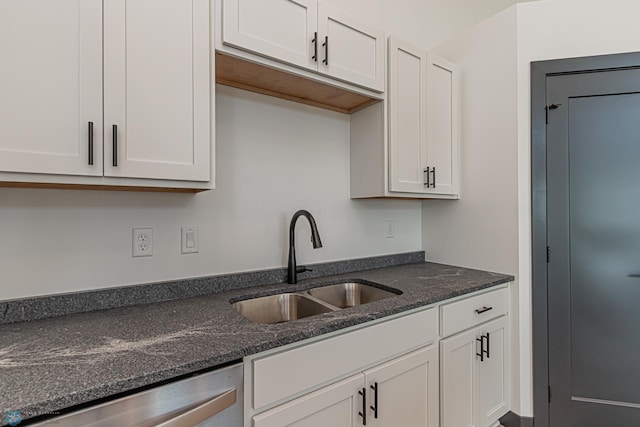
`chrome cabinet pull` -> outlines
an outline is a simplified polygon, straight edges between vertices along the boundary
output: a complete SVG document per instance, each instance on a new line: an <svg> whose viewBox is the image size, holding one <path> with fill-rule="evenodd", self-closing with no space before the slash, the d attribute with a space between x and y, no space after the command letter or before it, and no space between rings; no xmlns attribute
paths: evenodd
<svg viewBox="0 0 640 427"><path fill-rule="evenodd" d="M219 395L208 401L156 426L157 427L193 427L225 410L236 403L236 389L231 389Z"/></svg>
<svg viewBox="0 0 640 427"><path fill-rule="evenodd" d="M88 165L94 165L94 123L90 121L89 123L88 121Z"/></svg>

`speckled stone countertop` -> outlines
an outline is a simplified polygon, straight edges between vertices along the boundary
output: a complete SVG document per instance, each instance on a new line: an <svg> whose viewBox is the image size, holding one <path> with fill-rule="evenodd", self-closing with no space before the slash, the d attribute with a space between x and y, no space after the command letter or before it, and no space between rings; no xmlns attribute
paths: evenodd
<svg viewBox="0 0 640 427"><path fill-rule="evenodd" d="M53 412L230 362L239 361L245 356L393 314L434 303L514 280L511 276L431 263L415 263L398 266L300 281L297 285L282 284L249 288L183 299L71 315L18 323L0 325L0 414L15 409L28 417ZM252 323L238 314L230 305L230 301L288 291L303 290L345 279L360 279L401 290L402 295L381 301L286 323L268 325Z"/></svg>

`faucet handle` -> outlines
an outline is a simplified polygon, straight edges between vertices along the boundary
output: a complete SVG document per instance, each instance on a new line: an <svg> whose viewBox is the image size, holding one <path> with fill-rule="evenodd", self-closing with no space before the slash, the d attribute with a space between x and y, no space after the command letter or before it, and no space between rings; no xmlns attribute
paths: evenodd
<svg viewBox="0 0 640 427"><path fill-rule="evenodd" d="M296 269L296 273L301 273L309 271L310 272L314 270L308 268L305 266L297 266Z"/></svg>

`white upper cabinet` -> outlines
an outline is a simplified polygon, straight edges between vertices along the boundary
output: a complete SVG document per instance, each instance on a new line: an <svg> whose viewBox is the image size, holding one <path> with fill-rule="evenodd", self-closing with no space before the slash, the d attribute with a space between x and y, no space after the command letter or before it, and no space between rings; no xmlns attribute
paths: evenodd
<svg viewBox="0 0 640 427"><path fill-rule="evenodd" d="M384 74L385 36L383 32L354 18L338 9L323 3L318 3L318 18L319 50L318 71L323 74L381 92L384 92L385 78Z"/></svg>
<svg viewBox="0 0 640 427"><path fill-rule="evenodd" d="M455 65L418 47L391 37L389 41L388 57L389 71L387 85L387 106L375 105L351 115L351 198L377 198L384 197L458 199L460 195L460 180L458 126L459 71Z"/></svg>
<svg viewBox="0 0 640 427"><path fill-rule="evenodd" d="M33 186L57 184L67 187L82 186L189 188L197 191L211 188L213 151L212 115L213 103L210 0L0 0L0 173L2 184L20 182Z"/></svg>
<svg viewBox="0 0 640 427"><path fill-rule="evenodd" d="M437 194L457 195L459 191L459 174L458 119L459 79L456 65L430 52L427 56L427 91L428 95L427 118L427 159L426 166L429 170L429 182L427 186L430 193Z"/></svg>
<svg viewBox="0 0 640 427"><path fill-rule="evenodd" d="M210 75L209 0L112 0L104 2L104 48L105 56L104 71L105 175L117 177L204 181L210 180Z"/></svg>
<svg viewBox="0 0 640 427"><path fill-rule="evenodd" d="M312 57L313 40L317 25L317 0L224 0L223 7L223 37L224 43L262 55L280 60L303 68L316 69L317 63Z"/></svg>
<svg viewBox="0 0 640 427"><path fill-rule="evenodd" d="M1 0L0 5L0 137L0 171L79 175L102 175L102 0Z"/></svg>
<svg viewBox="0 0 640 427"><path fill-rule="evenodd" d="M394 38L390 38L389 44L389 191L430 195L438 194L455 196L459 194L458 147L457 125L458 97L458 79L456 66L442 58Z"/></svg>
<svg viewBox="0 0 640 427"><path fill-rule="evenodd" d="M315 72L378 92L384 92L384 33L332 7L313 0L223 0L222 6L223 16L222 40L224 44Z"/></svg>
<svg viewBox="0 0 640 427"><path fill-rule="evenodd" d="M425 177L425 169L427 162L427 58L426 51L394 38L389 38L389 122L389 191L420 193L428 192Z"/></svg>

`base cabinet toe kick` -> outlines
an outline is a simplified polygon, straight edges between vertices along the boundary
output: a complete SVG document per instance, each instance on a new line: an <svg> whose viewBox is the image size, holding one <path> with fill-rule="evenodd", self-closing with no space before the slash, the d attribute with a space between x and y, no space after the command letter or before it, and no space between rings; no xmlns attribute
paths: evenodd
<svg viewBox="0 0 640 427"><path fill-rule="evenodd" d="M493 427L510 409L510 367L509 286L505 284L422 308L416 309L247 357L244 361L244 427L303 427L349 426L484 427Z"/></svg>

